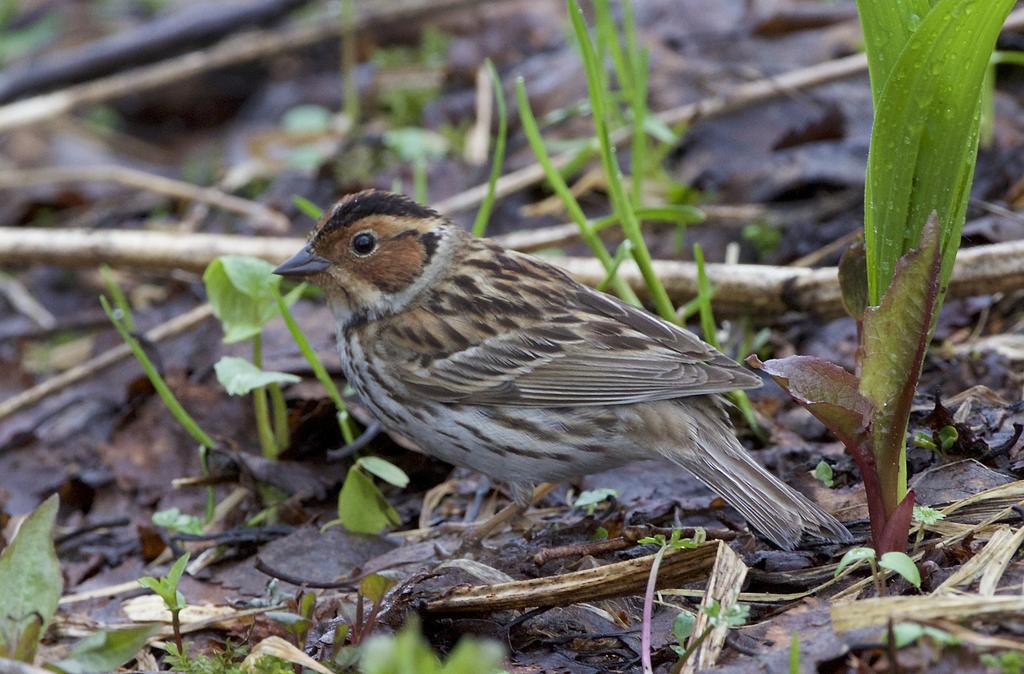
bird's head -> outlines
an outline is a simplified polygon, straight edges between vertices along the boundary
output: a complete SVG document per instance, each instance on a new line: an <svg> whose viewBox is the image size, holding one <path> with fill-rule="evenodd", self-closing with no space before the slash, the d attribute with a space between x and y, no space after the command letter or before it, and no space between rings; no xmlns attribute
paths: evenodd
<svg viewBox="0 0 1024 674"><path fill-rule="evenodd" d="M439 275L450 257L453 241L461 231L436 212L398 194L375 190L368 190L344 197L323 215L305 247L276 269L275 273L288 278L311 281L322 288L340 325L344 326L358 320L373 320L402 310Z"/></svg>

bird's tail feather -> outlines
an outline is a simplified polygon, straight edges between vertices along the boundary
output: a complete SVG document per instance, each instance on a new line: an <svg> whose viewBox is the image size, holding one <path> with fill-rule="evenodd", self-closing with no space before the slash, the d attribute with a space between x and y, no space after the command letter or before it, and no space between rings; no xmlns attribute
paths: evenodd
<svg viewBox="0 0 1024 674"><path fill-rule="evenodd" d="M688 470L742 514L753 527L782 549L794 549L804 535L836 542L849 542L853 537L841 523L810 500L777 478L756 462L740 444L731 430L720 421L725 412L711 400L707 406L701 405L690 418L692 446L668 452L668 457Z"/></svg>

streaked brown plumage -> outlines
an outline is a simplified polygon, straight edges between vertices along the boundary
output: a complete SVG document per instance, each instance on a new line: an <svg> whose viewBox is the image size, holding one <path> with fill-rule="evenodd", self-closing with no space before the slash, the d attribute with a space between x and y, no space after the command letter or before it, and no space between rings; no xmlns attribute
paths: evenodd
<svg viewBox="0 0 1024 674"><path fill-rule="evenodd" d="M755 528L781 547L793 548L804 534L845 542L850 535L839 522L755 463L734 437L718 393L761 385L758 378L687 331L576 282L550 264L468 234L434 212L398 195L368 190L343 199L323 217L306 247L277 270L280 274L311 279L323 288L335 317L343 367L348 380L385 428L412 439L425 453L511 483L520 501L535 482L569 479L637 460L663 457L685 467L739 510Z"/></svg>

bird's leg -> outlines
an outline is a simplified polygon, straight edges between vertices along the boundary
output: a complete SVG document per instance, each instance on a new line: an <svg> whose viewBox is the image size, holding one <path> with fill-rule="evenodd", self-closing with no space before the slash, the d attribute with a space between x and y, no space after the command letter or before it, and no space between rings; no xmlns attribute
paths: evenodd
<svg viewBox="0 0 1024 674"><path fill-rule="evenodd" d="M554 483L542 483L532 490L513 489L514 495L513 502L496 513L485 521L474 527L466 533L463 543L463 547L474 546L478 545L500 527L524 514L528 508L559 486Z"/></svg>

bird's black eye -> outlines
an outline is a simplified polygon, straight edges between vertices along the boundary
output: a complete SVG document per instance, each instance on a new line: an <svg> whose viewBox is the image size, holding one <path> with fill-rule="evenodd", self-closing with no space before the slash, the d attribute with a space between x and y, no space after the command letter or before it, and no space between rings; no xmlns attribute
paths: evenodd
<svg viewBox="0 0 1024 674"><path fill-rule="evenodd" d="M368 255L373 252L377 244L377 240L373 233L369 232L362 232L355 235L351 242L352 249L357 255L364 256Z"/></svg>

